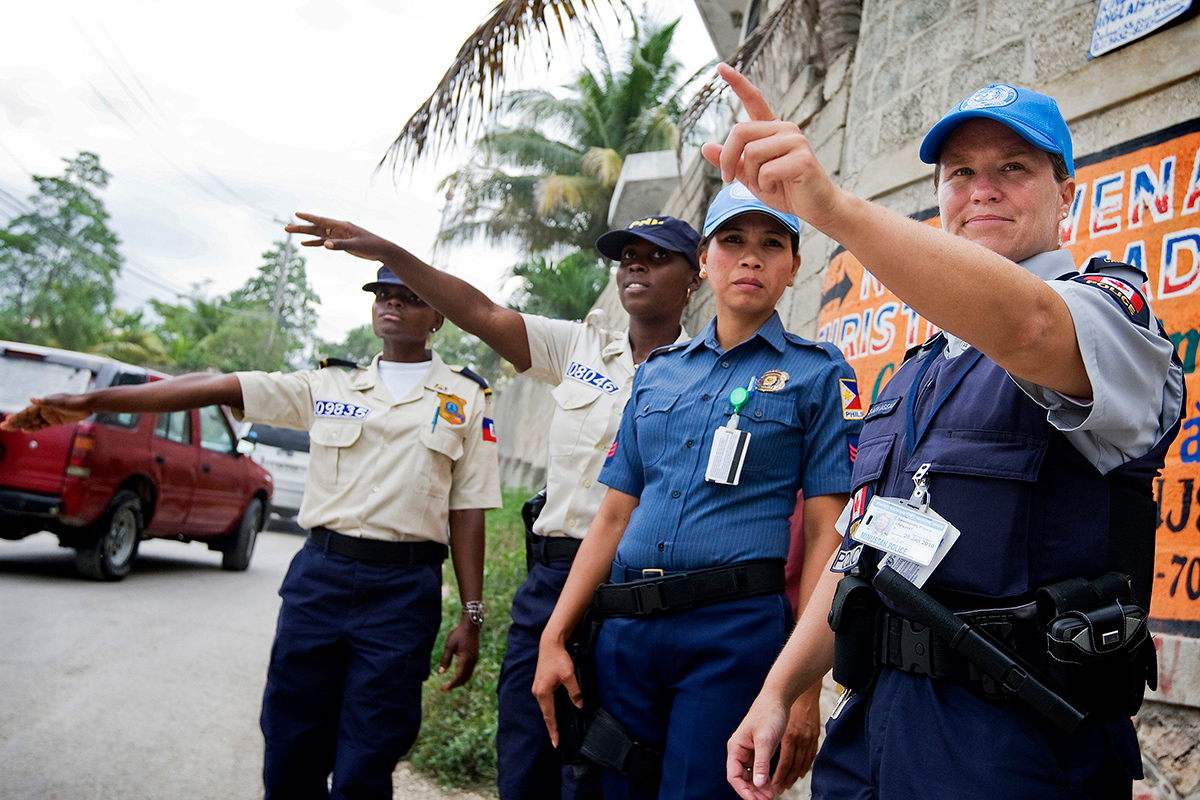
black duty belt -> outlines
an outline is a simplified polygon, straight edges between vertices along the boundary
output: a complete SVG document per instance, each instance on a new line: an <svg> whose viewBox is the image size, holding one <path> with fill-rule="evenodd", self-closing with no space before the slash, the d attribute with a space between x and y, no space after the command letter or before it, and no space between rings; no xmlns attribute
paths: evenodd
<svg viewBox="0 0 1200 800"><path fill-rule="evenodd" d="M573 562L582 540L571 537L549 537L533 534L529 534L526 543L528 561L549 565L554 563Z"/></svg>
<svg viewBox="0 0 1200 800"><path fill-rule="evenodd" d="M364 561L385 563L418 565L439 564L448 556L448 549L446 545L430 541L422 542L399 542L348 536L322 526L316 526L310 532L309 537L317 546L330 552L349 558Z"/></svg>
<svg viewBox="0 0 1200 800"><path fill-rule="evenodd" d="M776 559L739 562L728 566L694 571L663 574L657 570L641 570L642 579L628 582L601 585L594 595L593 610L601 616L642 616L681 610L759 595L781 593L785 589L784 561Z"/></svg>

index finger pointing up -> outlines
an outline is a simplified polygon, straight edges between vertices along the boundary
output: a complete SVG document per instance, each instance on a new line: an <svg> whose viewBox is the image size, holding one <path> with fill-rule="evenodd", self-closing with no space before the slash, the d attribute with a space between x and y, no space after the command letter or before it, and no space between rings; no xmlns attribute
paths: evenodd
<svg viewBox="0 0 1200 800"><path fill-rule="evenodd" d="M728 64L720 63L718 67L718 72L740 99L751 120L760 121L773 121L777 119L758 88L747 78Z"/></svg>

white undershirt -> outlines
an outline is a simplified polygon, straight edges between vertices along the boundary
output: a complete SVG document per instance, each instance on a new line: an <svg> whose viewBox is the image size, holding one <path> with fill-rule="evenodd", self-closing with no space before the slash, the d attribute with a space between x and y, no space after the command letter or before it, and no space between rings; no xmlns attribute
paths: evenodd
<svg viewBox="0 0 1200 800"><path fill-rule="evenodd" d="M394 400L399 400L403 398L416 386L421 383L423 378L431 367L432 360L420 362L402 362L384 361L380 359L377 364L381 380Z"/></svg>

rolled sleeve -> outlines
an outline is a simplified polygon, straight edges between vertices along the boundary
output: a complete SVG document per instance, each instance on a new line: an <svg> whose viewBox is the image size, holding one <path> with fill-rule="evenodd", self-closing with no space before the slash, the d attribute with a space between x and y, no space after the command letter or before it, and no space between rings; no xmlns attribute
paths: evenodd
<svg viewBox="0 0 1200 800"><path fill-rule="evenodd" d="M1157 323L1151 316L1149 328L1137 323L1101 290L1077 281L1053 281L1048 284L1063 297L1071 314L1080 351L1093 393L1089 403L1024 380L1013 378L1026 394L1048 411L1048 421L1067 436L1081 453L1103 472L1147 453L1174 421L1181 409L1183 381L1182 370L1172 362L1173 344L1157 334Z"/></svg>
<svg viewBox="0 0 1200 800"><path fill-rule="evenodd" d="M531 366L521 374L537 380L555 385L561 382L584 326L582 323L552 319L534 315L521 314L525 323L531 359Z"/></svg>
<svg viewBox="0 0 1200 800"><path fill-rule="evenodd" d="M806 400L806 408L801 409L802 418L807 420L808 433L805 438L805 458L802 465L801 484L805 497L810 497L849 492L851 484L851 446L861 429L861 420L847 418L841 400L843 380L855 382L855 373L844 360L835 360L823 374L819 383L813 386Z"/></svg>
<svg viewBox="0 0 1200 800"><path fill-rule="evenodd" d="M501 507L502 503L498 472L497 448L495 441L485 441L483 433L484 418L491 418L490 401L475 403L476 410L469 420L461 456L455 461L451 469L452 483L449 498L449 510L457 510L478 508L489 509Z"/></svg>
<svg viewBox="0 0 1200 800"><path fill-rule="evenodd" d="M242 410L233 409L235 419L240 422L247 421L301 430L310 430L314 420L313 381L316 374L312 371L302 371L286 374L275 372L269 373L257 371L234 373L240 382L244 406Z"/></svg>

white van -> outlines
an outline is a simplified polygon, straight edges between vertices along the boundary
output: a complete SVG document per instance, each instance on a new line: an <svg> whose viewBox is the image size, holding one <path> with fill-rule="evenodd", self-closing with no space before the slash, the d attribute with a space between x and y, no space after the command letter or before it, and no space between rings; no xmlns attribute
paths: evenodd
<svg viewBox="0 0 1200 800"><path fill-rule="evenodd" d="M274 494L272 498L272 511L281 517L289 518L296 517L302 502L309 459L309 432L253 423L243 435L242 439L252 445L248 450L250 457L269 471L274 479Z"/></svg>

